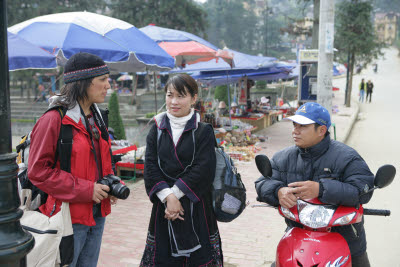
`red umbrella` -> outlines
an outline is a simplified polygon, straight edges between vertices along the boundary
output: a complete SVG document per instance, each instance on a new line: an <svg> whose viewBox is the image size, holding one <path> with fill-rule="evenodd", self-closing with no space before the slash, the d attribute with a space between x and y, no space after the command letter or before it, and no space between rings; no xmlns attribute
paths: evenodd
<svg viewBox="0 0 400 267"><path fill-rule="evenodd" d="M232 66L233 62L233 54L228 51L222 50L219 49L210 43L199 37L190 33L177 30L169 29L150 25L139 29L159 44L160 47L164 49L167 53L175 58L175 65L179 67L183 67L187 64L192 64L204 61L208 61L214 59L218 60L220 58Z"/></svg>
<svg viewBox="0 0 400 267"><path fill-rule="evenodd" d="M167 53L175 58L177 66L183 66L186 64L192 64L200 62L209 61L209 60L221 58L231 65L233 56L226 51L220 50L215 51L215 50L200 43L193 41L188 41L186 42L160 42L159 46L164 49Z"/></svg>

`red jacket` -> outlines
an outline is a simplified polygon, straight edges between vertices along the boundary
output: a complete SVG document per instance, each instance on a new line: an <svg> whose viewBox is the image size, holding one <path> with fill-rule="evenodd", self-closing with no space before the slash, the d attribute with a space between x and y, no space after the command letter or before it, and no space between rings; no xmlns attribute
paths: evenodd
<svg viewBox="0 0 400 267"><path fill-rule="evenodd" d="M71 173L60 170L60 165L58 161L56 168L52 169L54 164L57 142L60 130L61 124L61 118L57 110L50 111L43 115L37 122L32 131L28 167L28 176L32 183L49 195L46 203L40 207L41 212L49 217L56 203L56 208L52 215L56 214L60 209L62 201L70 203L70 211L73 224L82 224L90 226L94 226L95 222L93 218L93 203L92 199L94 184L97 179L97 169L90 137L85 127L83 118L78 104L72 109L68 110L62 121L66 125L72 125L73 143L71 157ZM113 174L111 162L110 147L110 140L106 141L100 137L99 142L103 176ZM105 198L101 203L102 216L105 217L111 212L111 208L109 198Z"/></svg>

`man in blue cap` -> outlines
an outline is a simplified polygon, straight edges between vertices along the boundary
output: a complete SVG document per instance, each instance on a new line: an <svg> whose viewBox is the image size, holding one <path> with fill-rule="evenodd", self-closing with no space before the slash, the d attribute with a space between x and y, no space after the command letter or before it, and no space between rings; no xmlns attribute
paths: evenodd
<svg viewBox="0 0 400 267"><path fill-rule="evenodd" d="M271 160L272 172L272 177L262 177L255 182L259 201L265 202L274 206L280 205L288 209L296 205L298 199L307 199L318 198L322 202L328 204L350 206L354 207L369 202L373 192L359 196L373 187L374 176L363 159L355 150L340 142L331 139L328 131L331 124L330 114L327 109L317 103L307 102L298 109L295 115L287 118L293 122L293 128L292 135L295 145L284 149L276 153ZM366 250L366 237L362 219L360 223L332 228L331 232L338 232L343 236L349 245L352 261L352 266L361 266L366 267L370 266ZM300 225L286 218L286 222L289 227L299 226Z"/></svg>

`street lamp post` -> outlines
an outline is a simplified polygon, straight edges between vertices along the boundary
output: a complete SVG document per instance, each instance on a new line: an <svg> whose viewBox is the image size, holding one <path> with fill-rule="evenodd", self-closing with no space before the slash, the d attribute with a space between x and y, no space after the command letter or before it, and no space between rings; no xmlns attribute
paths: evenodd
<svg viewBox="0 0 400 267"><path fill-rule="evenodd" d="M10 98L9 87L7 35L7 27L6 0L0 0L0 266L14 266L26 266L26 254L34 247L34 240L31 234L24 231L21 226L19 219L23 216L23 211L19 209L20 203L17 186L17 176L18 166L16 163L16 153L12 153L11 144Z"/></svg>

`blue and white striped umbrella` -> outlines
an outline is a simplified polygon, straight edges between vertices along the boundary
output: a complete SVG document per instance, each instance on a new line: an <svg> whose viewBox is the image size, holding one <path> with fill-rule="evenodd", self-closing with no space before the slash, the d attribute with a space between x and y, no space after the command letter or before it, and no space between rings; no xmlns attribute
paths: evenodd
<svg viewBox="0 0 400 267"><path fill-rule="evenodd" d="M43 49L32 44L27 41L20 38L16 35L8 32L8 47L9 71L27 69L51 69L57 67L56 61L56 57L50 53Z"/></svg>
<svg viewBox="0 0 400 267"><path fill-rule="evenodd" d="M170 69L174 67L174 59L162 49L151 39L132 25L126 22L113 18L88 12L69 12L42 16L34 18L10 27L9 31L30 42L38 46L43 48L57 56L61 65L74 54L80 52L88 52L99 56L105 61L111 70L116 72L125 71L133 72L149 70L154 71L161 71Z"/></svg>

